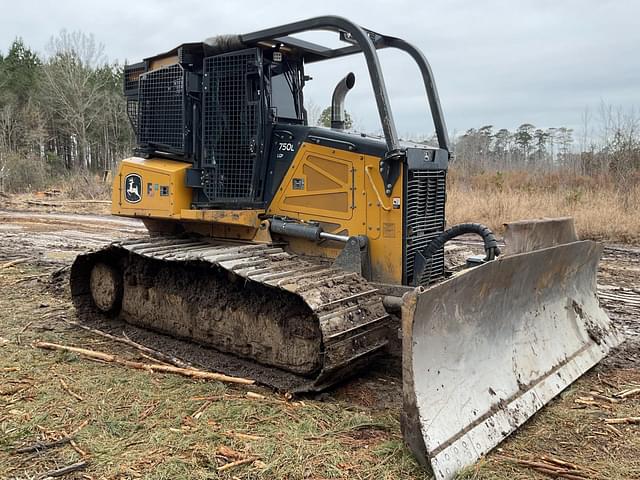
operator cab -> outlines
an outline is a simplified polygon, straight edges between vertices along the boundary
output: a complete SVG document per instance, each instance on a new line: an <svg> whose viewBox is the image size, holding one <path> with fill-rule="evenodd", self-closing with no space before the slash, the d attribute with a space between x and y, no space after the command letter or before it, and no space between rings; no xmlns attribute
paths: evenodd
<svg viewBox="0 0 640 480"><path fill-rule="evenodd" d="M402 162L417 160L421 169L426 158L435 169L445 170L449 155L448 140L428 65L419 52L403 41L360 28L339 17L319 17L313 26L301 22L243 35L217 36L198 43L185 43L169 51L125 68L125 91L128 114L137 136L136 155L146 158L165 157L191 163L192 167L187 171L187 185L193 189L193 208L262 208L268 205L300 145L305 142L381 157L380 171L386 185L394 185L400 175ZM379 139L343 132L344 97L356 81L352 74L347 75L336 87L332 100L332 129L309 126L304 104L305 65L363 52L369 69L385 139ZM439 141L439 148L406 147L398 139L375 49L387 47L401 48L414 57L422 71ZM347 46L336 48L323 47L291 35L313 29L334 30ZM391 187L385 187L385 194L390 195Z"/></svg>

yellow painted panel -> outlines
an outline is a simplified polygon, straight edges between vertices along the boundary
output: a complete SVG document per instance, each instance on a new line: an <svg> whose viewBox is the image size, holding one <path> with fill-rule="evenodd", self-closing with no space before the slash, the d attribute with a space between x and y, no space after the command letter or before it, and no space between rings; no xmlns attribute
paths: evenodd
<svg viewBox="0 0 640 480"><path fill-rule="evenodd" d="M280 211L294 217L301 215L311 215L315 218L322 221L331 221L336 218L343 220L352 218L355 192L354 185L355 179L352 174L352 161L342 155L343 151L338 151L324 147L319 147L305 143L301 147L284 179L280 189L272 203ZM353 157L359 158L358 154Z"/></svg>
<svg viewBox="0 0 640 480"><path fill-rule="evenodd" d="M116 215L141 217L162 218L179 218L181 210L188 208L191 202L192 192L190 188L186 187L185 180L186 171L190 164L166 159L144 159L136 157L132 157L122 161L117 174L114 178L112 197L112 213Z"/></svg>
<svg viewBox="0 0 640 480"><path fill-rule="evenodd" d="M341 188L342 184L337 182L323 172L314 169L311 165L303 165L303 172L307 180L306 189L307 191L311 192L324 190Z"/></svg>
<svg viewBox="0 0 640 480"><path fill-rule="evenodd" d="M400 284L402 275L402 203L398 201L393 209L392 198L402 199L402 180L397 181L390 198L384 195L384 186L379 173L379 157L364 155L312 144L304 143L299 150L277 193L267 211L268 214L285 215L305 221L322 222L327 232L351 235L364 235L368 237L371 256L373 281ZM336 242L323 242L319 244L299 239L287 239L290 249L302 254L323 256L333 258L338 255L343 245ZM304 178L304 189L294 189L294 178ZM320 181L315 175L324 177Z"/></svg>
<svg viewBox="0 0 640 480"><path fill-rule="evenodd" d="M329 211L337 213L340 212L349 213L349 200L347 192L336 192L334 193L319 193L304 195L294 195L286 197L284 202L287 207L298 207L308 213L316 212L319 215L326 215ZM318 208L318 205L322 205L324 208Z"/></svg>
<svg viewBox="0 0 640 480"><path fill-rule="evenodd" d="M191 209L189 210L182 210L180 214L181 219L185 220L224 224L227 225L239 225L247 227L258 228L260 225L259 215L264 213L264 210L211 210L207 209L197 210Z"/></svg>
<svg viewBox="0 0 640 480"><path fill-rule="evenodd" d="M329 160L329 159L311 155L308 156L308 164L313 168L325 174L330 178L334 178L337 183L343 184L347 184L349 180L349 165L345 163L337 162L333 159Z"/></svg>

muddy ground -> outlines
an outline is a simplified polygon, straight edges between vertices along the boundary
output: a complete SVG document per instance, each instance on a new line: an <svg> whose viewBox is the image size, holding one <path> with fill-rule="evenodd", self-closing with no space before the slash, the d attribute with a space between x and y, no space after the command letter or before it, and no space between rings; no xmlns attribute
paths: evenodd
<svg viewBox="0 0 640 480"><path fill-rule="evenodd" d="M0 209L0 403L0 479L37 478L41 473L84 460L87 466L65 478L429 478L402 445L398 419L401 406L401 379L397 360L390 369L388 362L375 364L365 375L322 394L287 402L283 395L261 387L238 387L140 371L88 361L76 355L33 348L36 339L89 348L149 363L139 352L68 324L75 318L66 287L66 268L79 253L119 238L145 235L145 230L138 221L93 214L86 204L79 215L70 204L63 209L17 202ZM467 478L549 478L542 470L548 457L571 463L576 478L640 478L640 423L607 424L603 419L640 417L640 392L619 399L615 394L640 388L640 247L624 245L606 245L599 276L601 302L628 339L624 346L577 382L489 456L463 475ZM58 439L80 427L73 442L39 452L16 454L13 448ZM451 257L477 247L474 241L459 242ZM245 461L240 464L218 470L234 461Z"/></svg>

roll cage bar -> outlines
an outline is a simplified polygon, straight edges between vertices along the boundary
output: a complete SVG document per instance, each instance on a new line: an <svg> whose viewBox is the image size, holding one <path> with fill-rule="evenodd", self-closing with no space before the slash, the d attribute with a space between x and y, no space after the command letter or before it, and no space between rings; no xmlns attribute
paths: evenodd
<svg viewBox="0 0 640 480"><path fill-rule="evenodd" d="M283 45L300 52L305 62L309 63L341 57L358 53L364 53L388 150L385 160L397 159L403 155L394 121L386 88L377 53L378 49L395 48L403 51L410 55L419 67L423 80L437 137L439 148L450 152L449 138L431 68L425 56L419 49L402 39L383 35L361 27L347 19L337 16L321 16L241 35L240 38L243 44L252 45L265 44L274 46ZM295 34L315 30L321 30L338 32L341 40L353 44L351 45L334 49L289 36Z"/></svg>

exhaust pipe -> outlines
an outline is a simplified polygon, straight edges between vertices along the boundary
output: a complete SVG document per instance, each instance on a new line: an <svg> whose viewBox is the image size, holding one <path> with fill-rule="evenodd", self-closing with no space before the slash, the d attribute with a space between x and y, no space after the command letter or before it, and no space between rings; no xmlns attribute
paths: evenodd
<svg viewBox="0 0 640 480"><path fill-rule="evenodd" d="M353 72L349 72L343 79L339 81L335 88L332 96L331 117L331 128L343 130L345 127L345 113L344 104L346 95L350 89L352 89L355 84L355 76Z"/></svg>

